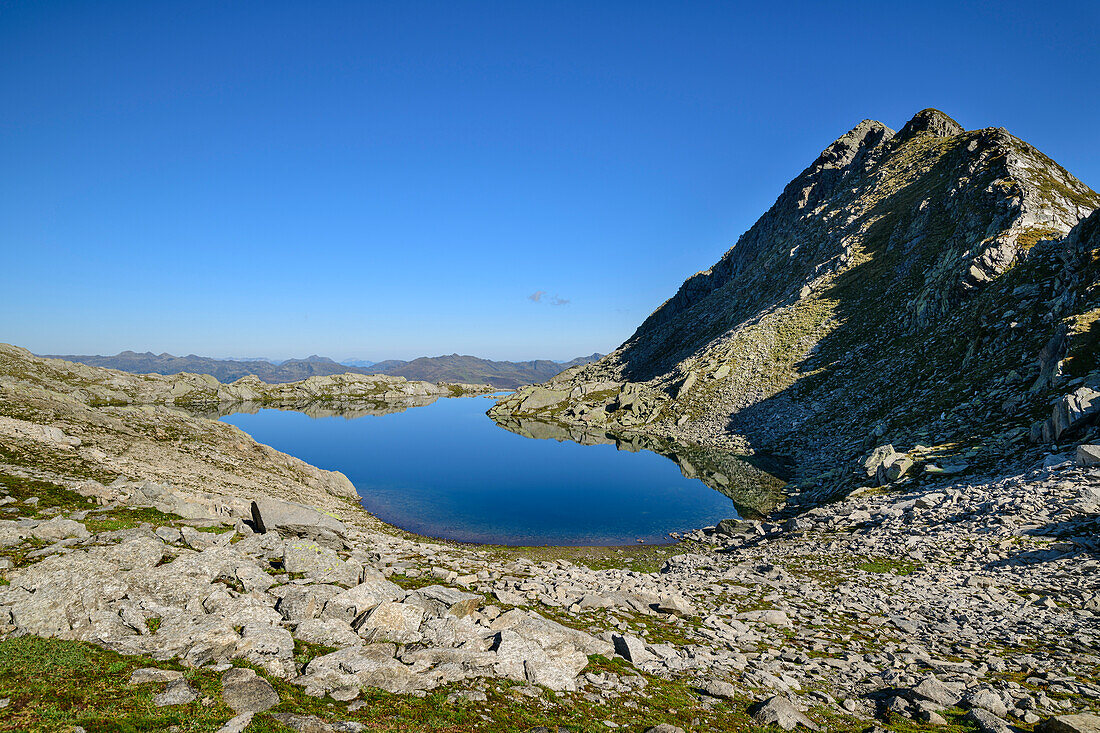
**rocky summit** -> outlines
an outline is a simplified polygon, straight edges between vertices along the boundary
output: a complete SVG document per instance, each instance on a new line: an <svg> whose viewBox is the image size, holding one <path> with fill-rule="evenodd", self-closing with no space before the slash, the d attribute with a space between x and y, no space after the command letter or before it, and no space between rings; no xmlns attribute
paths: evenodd
<svg viewBox="0 0 1100 733"><path fill-rule="evenodd" d="M264 446L216 416L268 406L319 414L377 414L484 391L483 387L351 374L272 385L250 377L226 384L204 375L136 375L32 355L19 347L0 345L0 730L352 731L402 730L705 732L769 730L1081 733L1100 730L1100 372L1097 361L1100 259L1100 198L1042 154L999 128L968 132L941 112L926 109L897 132L867 120L829 146L713 269L693 276L612 355L501 399L490 412L515 434L656 451L741 501L742 515L685 533L669 546L618 548L466 546L409 535L366 514L349 479ZM785 505L772 509L767 452L791 465ZM690 443L737 447L744 455L728 461L693 453Z"/></svg>
<svg viewBox="0 0 1100 733"><path fill-rule="evenodd" d="M627 433L665 435L789 458L793 471L792 500L814 503L846 493L865 482L867 462L878 448L906 457L893 470L893 480L953 470L982 470L1014 461L1021 465L1095 435L1100 335L1100 196L1036 149L1000 127L968 131L944 113L927 108L897 131L867 119L832 143L785 188L775 203L710 270L693 275L611 355L503 399L490 414L533 417Z"/></svg>

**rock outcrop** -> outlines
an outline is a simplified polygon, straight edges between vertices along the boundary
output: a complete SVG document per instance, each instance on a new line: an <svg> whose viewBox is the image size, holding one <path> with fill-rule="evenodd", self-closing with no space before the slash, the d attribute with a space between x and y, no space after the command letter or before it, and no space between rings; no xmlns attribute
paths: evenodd
<svg viewBox="0 0 1100 733"><path fill-rule="evenodd" d="M250 504L257 496L302 503L325 512L343 512L359 503L356 489L341 472L319 469L258 443L236 427L205 417L269 406L311 412L392 412L427 403L441 397L482 393L486 388L479 386L409 382L400 377L349 375L314 377L301 382L269 385L251 377L226 385L206 375L137 375L35 356L21 348L0 344L0 465L31 467L38 475L82 477L82 491L107 501L122 501L188 517L221 516L251 519Z"/></svg>
<svg viewBox="0 0 1100 733"><path fill-rule="evenodd" d="M1033 147L998 127L967 132L943 112L925 109L897 132L867 119L826 148L816 161L786 187L776 202L711 269L692 276L615 351L597 363L565 371L541 387L526 388L500 401L490 414L534 417L622 432L642 432L790 456L804 500L820 500L859 485L868 451L890 442L907 455L923 446L929 459L980 468L1011 458L1031 459L1051 444L1084 439L1096 421L1092 394L1099 389L1100 241L1100 196ZM1049 404L1067 394L1051 416Z"/></svg>
<svg viewBox="0 0 1100 733"><path fill-rule="evenodd" d="M433 383L407 380L403 377L374 374L368 375L352 373L316 376L295 382L268 383L255 376L246 376L229 383L222 383L209 374L135 374L56 359L36 357L27 350L7 344L0 344L0 384L30 383L37 387L64 391L74 399L92 406L161 405L211 409L229 405L258 405L306 411L312 405L337 410L381 402L483 393L492 389L484 384Z"/></svg>

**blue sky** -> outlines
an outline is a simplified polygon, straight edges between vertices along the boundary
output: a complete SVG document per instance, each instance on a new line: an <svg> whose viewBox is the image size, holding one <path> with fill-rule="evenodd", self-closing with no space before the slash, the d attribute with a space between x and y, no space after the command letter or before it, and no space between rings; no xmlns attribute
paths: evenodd
<svg viewBox="0 0 1100 733"><path fill-rule="evenodd" d="M504 359L565 358L615 347L690 274L711 265L827 144L866 117L898 128L921 107L938 106L969 129L1000 125L1034 144L1094 188L1100 186L1099 3L959 3L454 2L39 2L0 2L0 339L42 353L113 353L125 348L226 356L403 358L457 352Z"/></svg>

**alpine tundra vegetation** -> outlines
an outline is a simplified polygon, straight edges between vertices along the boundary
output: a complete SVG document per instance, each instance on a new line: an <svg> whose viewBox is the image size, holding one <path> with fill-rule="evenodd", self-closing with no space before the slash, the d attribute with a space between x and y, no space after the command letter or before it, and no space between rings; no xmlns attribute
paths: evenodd
<svg viewBox="0 0 1100 733"><path fill-rule="evenodd" d="M349 479L272 449L213 417L270 406L322 414L379 414L486 391L485 386L411 381L386 375L343 374L273 385L251 376L226 384L207 374L138 375L0 349L0 730L356 731L369 730L605 731L894 730L1094 732L1100 730L1100 427L1100 196L1028 144L997 127L969 132L941 111L918 112L899 132L867 119L827 147L712 269L693 275L612 354L499 399L489 414L516 434L643 448L670 455L684 470L743 498L742 517L688 533L670 546L626 548L500 547L452 544L411 535L366 514ZM717 462L682 446L727 447L740 456Z"/></svg>

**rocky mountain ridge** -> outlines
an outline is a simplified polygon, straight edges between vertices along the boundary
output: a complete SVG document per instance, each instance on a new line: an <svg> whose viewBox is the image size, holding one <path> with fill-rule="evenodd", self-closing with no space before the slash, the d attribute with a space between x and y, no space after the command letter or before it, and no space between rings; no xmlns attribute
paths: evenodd
<svg viewBox="0 0 1100 733"><path fill-rule="evenodd" d="M171 375L185 373L210 375L225 383L252 376L268 384L299 381L312 377L346 374L383 374L418 381L482 384L500 388L509 388L545 381L565 369L594 361L604 355L598 353L564 362L537 360L519 362L491 360L457 354L418 358L410 361L390 360L379 362L348 362L338 363L330 358L314 355L305 358L273 362L263 359L217 359L193 355L179 356L162 353L124 351L112 356L74 355L43 355L43 358L53 358L134 373Z"/></svg>
<svg viewBox="0 0 1100 733"><path fill-rule="evenodd" d="M535 417L622 431L643 432L788 456L797 468L792 488L810 502L837 495L865 481L864 463L876 446L893 445L909 457L915 474L929 468L989 466L1007 459L1031 460L1067 439L1086 440L1100 406L1091 396L1100 388L1097 354L1099 289L1100 196L1030 145L999 128L968 131L942 112L924 109L898 132L867 119L834 142L786 188L772 207L710 270L692 276L621 346L599 362L563 372L541 387L526 388L501 401L490 414ZM1069 431L1043 430L1059 400L1080 407Z"/></svg>
<svg viewBox="0 0 1100 733"><path fill-rule="evenodd" d="M230 406L255 405L301 410L320 409L331 411L352 410L371 407L376 403L425 404L422 399L483 393L491 389L484 384L433 383L407 380L403 377L346 373L310 377L297 382L267 383L252 374L230 383L222 383L210 374L179 373L170 375L140 374L94 367L64 360L38 357L19 347L0 343L0 390L25 390L30 385L43 390L62 390L73 398L90 405L166 405L209 410Z"/></svg>
<svg viewBox="0 0 1100 733"><path fill-rule="evenodd" d="M486 360L478 357L455 354L432 357L422 357L409 361L389 361L379 362L368 369L388 374L426 381L456 381L476 383L485 383L498 388L514 388L522 385L543 382L569 368L593 362L601 358L603 354L596 353L563 362L548 360L536 360L520 362Z"/></svg>

